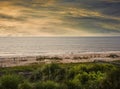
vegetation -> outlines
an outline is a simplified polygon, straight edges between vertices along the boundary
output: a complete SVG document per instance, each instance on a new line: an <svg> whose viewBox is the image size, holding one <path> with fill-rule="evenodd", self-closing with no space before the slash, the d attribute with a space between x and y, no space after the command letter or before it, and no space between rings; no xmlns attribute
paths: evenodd
<svg viewBox="0 0 120 89"><path fill-rule="evenodd" d="M40 57L36 58L36 61L43 61L47 59L50 60L62 60L62 58L60 57L55 56L55 57L43 56L38 56Z"/></svg>
<svg viewBox="0 0 120 89"><path fill-rule="evenodd" d="M20 77L21 76L13 75L5 75L3 76L2 76L0 80L0 84L2 89L18 89L18 86L22 81Z"/></svg>
<svg viewBox="0 0 120 89"><path fill-rule="evenodd" d="M72 64L57 64L51 63L53 64L42 64L38 64L26 66L17 67L7 68L1 68L0 71L0 89L119 89L120 81L120 67L115 66L110 64L100 64L90 63Z"/></svg>
<svg viewBox="0 0 120 89"><path fill-rule="evenodd" d="M114 58L118 58L120 57L116 54L111 54L107 57Z"/></svg>

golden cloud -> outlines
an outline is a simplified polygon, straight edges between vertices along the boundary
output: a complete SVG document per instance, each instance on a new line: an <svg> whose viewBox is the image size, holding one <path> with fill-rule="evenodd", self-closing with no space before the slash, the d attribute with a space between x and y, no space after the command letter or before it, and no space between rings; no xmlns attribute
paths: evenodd
<svg viewBox="0 0 120 89"><path fill-rule="evenodd" d="M93 28L87 28L87 25L85 25L84 24L85 28L81 26L81 24L82 20L84 20L85 24L90 24L87 22L83 19L79 19L80 18L84 18L88 17L92 18L96 18L94 24L91 25L97 25L100 27L98 28L107 29L119 29L120 27L120 26L113 24L109 24L101 23L102 21L98 23L98 21L97 20L102 18L103 19L107 19L111 20L120 21L120 18L114 16L108 15L105 14L100 11L94 9L84 8L80 6L81 7L75 7L74 5L68 6L66 4L64 5L62 6L58 4L58 0L32 0L29 2L27 2L23 0L13 0L9 1L4 1L0 2L0 35L9 36L7 35L14 36L55 36L53 35L62 36L82 36L99 35L102 33L97 33L95 34L87 30L91 29ZM75 17L79 20L73 22L69 22L69 19L73 18L71 17ZM108 2L113 2L113 0L111 0ZM70 17L67 19L66 21L66 17ZM104 1L108 1L109 0L102 0ZM77 22L77 26L73 26L76 25L76 24ZM64 2L62 3L64 4ZM73 23L74 25L72 25ZM96 27L95 29L97 29ZM70 23L72 24L69 24Z"/></svg>

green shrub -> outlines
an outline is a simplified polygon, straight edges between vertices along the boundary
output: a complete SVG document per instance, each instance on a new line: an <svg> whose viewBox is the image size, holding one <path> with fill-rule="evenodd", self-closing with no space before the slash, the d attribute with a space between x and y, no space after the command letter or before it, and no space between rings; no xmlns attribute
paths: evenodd
<svg viewBox="0 0 120 89"><path fill-rule="evenodd" d="M41 68L36 69L38 70L33 71L32 75L30 77L30 81L32 81L33 82L42 80L43 76L43 72L42 72Z"/></svg>
<svg viewBox="0 0 120 89"><path fill-rule="evenodd" d="M31 87L33 87L31 83L27 82L22 83L20 84L18 89L34 89Z"/></svg>
<svg viewBox="0 0 120 89"><path fill-rule="evenodd" d="M40 82L36 83L34 89L60 89L60 85L58 83L51 81L48 81L44 82Z"/></svg>
<svg viewBox="0 0 120 89"><path fill-rule="evenodd" d="M115 70L114 70L110 73L108 73L108 74L104 80L102 81L101 82L101 88L104 89L120 89L119 86L120 88L120 68L119 68Z"/></svg>
<svg viewBox="0 0 120 89"><path fill-rule="evenodd" d="M0 78L1 87L4 89L18 89L18 85L22 82L22 78L20 76L14 75L5 75Z"/></svg>
<svg viewBox="0 0 120 89"><path fill-rule="evenodd" d="M61 69L62 68L58 65L53 63L52 64L46 65L42 68L41 69L41 70L43 74L43 80L55 80L55 79L57 75L57 73L58 75Z"/></svg>
<svg viewBox="0 0 120 89"><path fill-rule="evenodd" d="M67 88L65 89L82 89L80 82L77 80L68 80L70 81L66 81Z"/></svg>
<svg viewBox="0 0 120 89"><path fill-rule="evenodd" d="M74 63L68 64L59 64L51 63L53 64L41 65L33 65L21 67L3 68L0 69L1 74L0 81L0 89L119 89L120 81L120 68L116 66L109 64L105 64L87 63L80 63L72 64ZM24 77L24 81L27 80L29 81L23 82L23 78L17 75L5 75L6 73L5 71L10 74L19 74L22 72L21 76L24 76L24 73L29 72L30 72L30 75L26 75L25 79Z"/></svg>
<svg viewBox="0 0 120 89"><path fill-rule="evenodd" d="M96 65L89 66L87 71L90 72L94 71L95 72L101 71L102 73L112 71L110 70L115 69L115 66L107 64L94 64Z"/></svg>

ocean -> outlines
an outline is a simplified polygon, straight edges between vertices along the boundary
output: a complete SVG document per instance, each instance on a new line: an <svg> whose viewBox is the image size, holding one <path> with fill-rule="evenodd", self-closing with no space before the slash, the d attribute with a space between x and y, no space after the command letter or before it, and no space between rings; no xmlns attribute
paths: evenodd
<svg viewBox="0 0 120 89"><path fill-rule="evenodd" d="M95 52L107 52L120 51L120 37L0 37L0 56L17 55L36 55L53 54L61 54L78 53Z"/></svg>

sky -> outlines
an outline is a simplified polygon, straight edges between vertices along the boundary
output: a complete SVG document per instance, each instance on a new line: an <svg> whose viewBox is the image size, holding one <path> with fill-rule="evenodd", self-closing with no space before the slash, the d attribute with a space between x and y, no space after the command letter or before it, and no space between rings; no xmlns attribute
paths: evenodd
<svg viewBox="0 0 120 89"><path fill-rule="evenodd" d="M120 36L120 0L0 0L0 36Z"/></svg>

